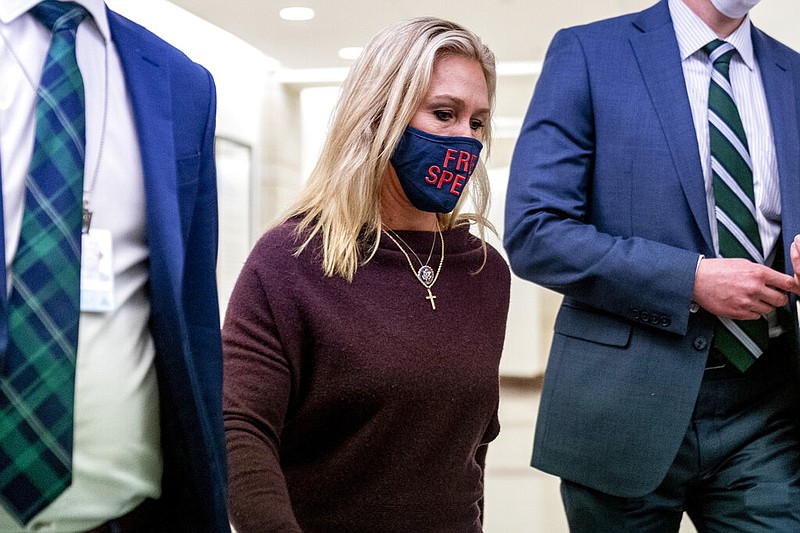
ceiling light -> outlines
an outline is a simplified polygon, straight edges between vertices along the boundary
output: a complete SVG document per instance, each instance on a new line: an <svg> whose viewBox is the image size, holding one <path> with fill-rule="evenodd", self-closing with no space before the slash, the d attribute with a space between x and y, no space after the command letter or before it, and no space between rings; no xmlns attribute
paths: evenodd
<svg viewBox="0 0 800 533"><path fill-rule="evenodd" d="M340 58L347 60L353 60L357 59L363 50L363 47L344 47L339 49L338 54Z"/></svg>
<svg viewBox="0 0 800 533"><path fill-rule="evenodd" d="M306 7L288 7L280 9L279 16L283 19L289 21L302 21L314 19L315 13L313 9Z"/></svg>

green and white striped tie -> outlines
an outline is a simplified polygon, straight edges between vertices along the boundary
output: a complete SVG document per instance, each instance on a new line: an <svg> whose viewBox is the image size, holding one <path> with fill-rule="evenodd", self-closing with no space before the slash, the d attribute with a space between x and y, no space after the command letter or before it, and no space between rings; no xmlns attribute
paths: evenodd
<svg viewBox="0 0 800 533"><path fill-rule="evenodd" d="M717 39L704 47L713 65L710 86L708 107L711 162L716 216L719 238L719 254L726 258L745 258L761 264L766 262L757 224L753 180L753 166L744 129L733 95L729 73L731 59L736 52L735 48L727 42ZM714 346L738 369L743 372L749 368L768 346L768 326L764 317L749 321L738 321L720 317L715 329Z"/></svg>

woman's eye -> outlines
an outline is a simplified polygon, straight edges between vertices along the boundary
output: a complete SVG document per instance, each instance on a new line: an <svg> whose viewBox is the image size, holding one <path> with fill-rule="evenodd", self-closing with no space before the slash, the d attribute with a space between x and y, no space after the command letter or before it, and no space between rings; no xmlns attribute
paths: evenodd
<svg viewBox="0 0 800 533"><path fill-rule="evenodd" d="M470 121L470 126L472 130L476 131L482 128L483 128L484 124L483 121L479 120L474 120Z"/></svg>
<svg viewBox="0 0 800 533"><path fill-rule="evenodd" d="M453 116L451 112L447 111L438 110L433 112L434 116L439 120L444 121L450 120Z"/></svg>

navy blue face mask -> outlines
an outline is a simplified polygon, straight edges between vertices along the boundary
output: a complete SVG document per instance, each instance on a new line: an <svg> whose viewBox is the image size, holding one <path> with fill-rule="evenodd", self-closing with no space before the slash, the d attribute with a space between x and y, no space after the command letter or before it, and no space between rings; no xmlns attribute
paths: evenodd
<svg viewBox="0 0 800 533"><path fill-rule="evenodd" d="M390 160L405 193L412 205L419 210L430 212L445 213L452 211L477 164L483 144L475 138L456 136L439 136L408 126L403 134L397 147Z"/></svg>

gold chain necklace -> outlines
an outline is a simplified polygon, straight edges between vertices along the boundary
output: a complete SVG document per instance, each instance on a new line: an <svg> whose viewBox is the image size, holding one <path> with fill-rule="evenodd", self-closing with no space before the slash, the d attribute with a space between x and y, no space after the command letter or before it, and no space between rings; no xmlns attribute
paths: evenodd
<svg viewBox="0 0 800 533"><path fill-rule="evenodd" d="M435 246L436 240L436 235L434 235L428 257L424 263L423 263L421 259L416 253L411 246L394 231L389 228L382 228L391 234L394 238L398 240L410 251L420 264L420 268L416 271L419 275L423 270L427 273L422 279L430 279L433 275L433 269L429 266ZM437 230L438 228L438 220L437 222Z"/></svg>
<svg viewBox="0 0 800 533"><path fill-rule="evenodd" d="M433 294L431 289L436 282L442 269L444 258L444 239L440 228L437 221L437 230L441 244L441 255L439 264L434 274L433 268L426 264L422 265L419 269L415 269L414 265L409 255L396 239L385 228L381 231L398 247L405 257L414 276L423 286L427 291L428 295L424 298L430 301L432 310L436 310L435 300L437 297ZM414 253L413 249L409 246L412 253ZM398 240L401 237L397 236Z"/></svg>

